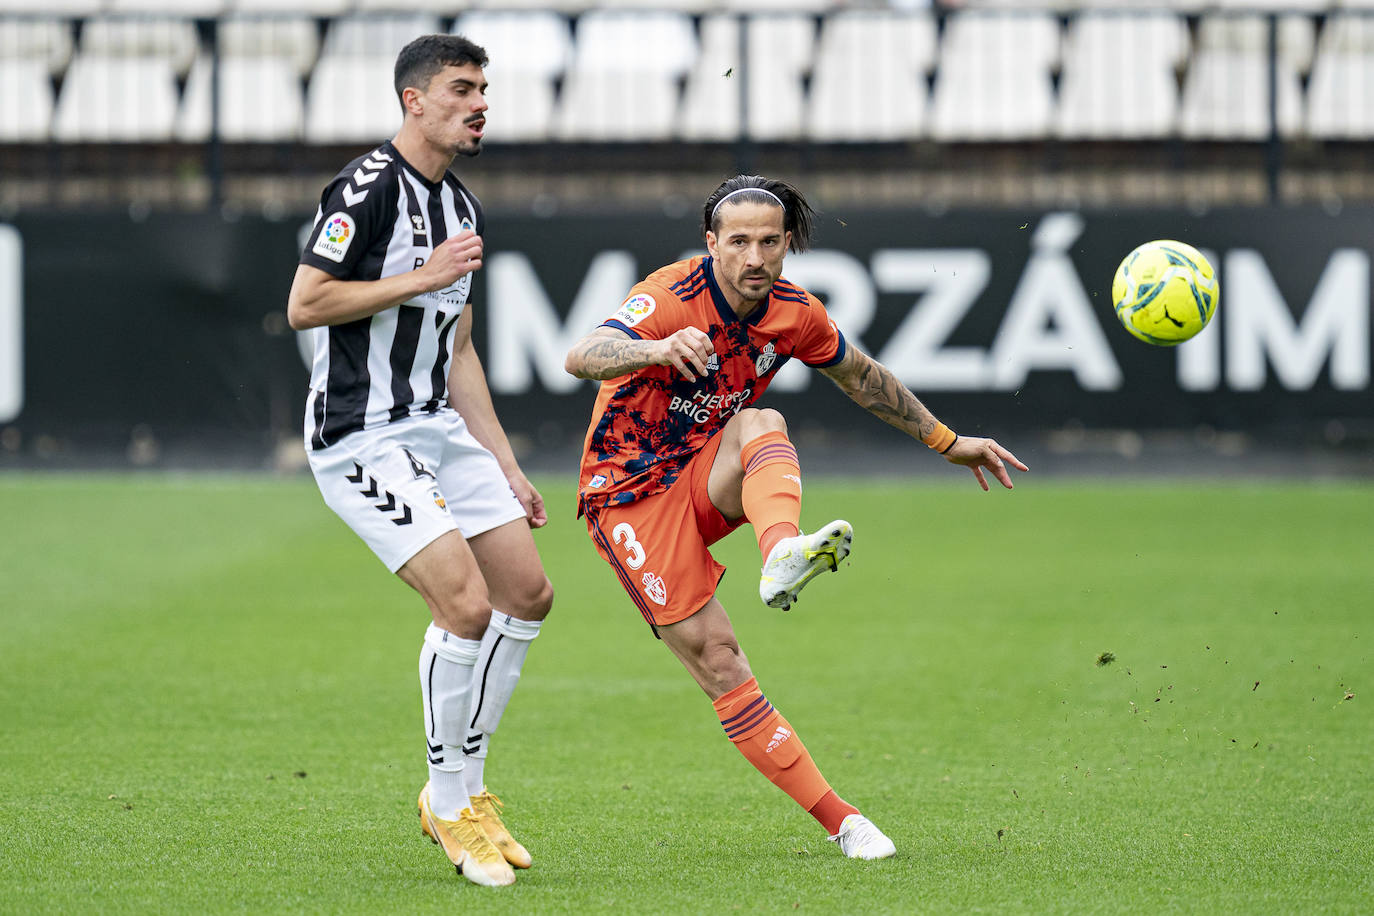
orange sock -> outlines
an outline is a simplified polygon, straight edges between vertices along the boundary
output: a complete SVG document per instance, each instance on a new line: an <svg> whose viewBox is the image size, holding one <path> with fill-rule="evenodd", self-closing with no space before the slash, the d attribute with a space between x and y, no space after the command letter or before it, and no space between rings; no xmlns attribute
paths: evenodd
<svg viewBox="0 0 1374 916"><path fill-rule="evenodd" d="M760 690L755 677L721 696L713 704L727 736L753 766L816 818L831 835L836 834L844 816L857 811L841 801L819 771L806 748L790 724L769 702Z"/></svg>
<svg viewBox="0 0 1374 916"><path fill-rule="evenodd" d="M851 814L859 814L858 809L843 800L832 790L825 795L821 800L807 811L833 836L838 834L844 818Z"/></svg>
<svg viewBox="0 0 1374 916"><path fill-rule="evenodd" d="M773 547L780 539L798 535L801 504L801 485L799 464L795 448L782 431L771 431L744 443L741 449L741 463L745 471L741 497L745 515L753 525L763 559L766 560Z"/></svg>

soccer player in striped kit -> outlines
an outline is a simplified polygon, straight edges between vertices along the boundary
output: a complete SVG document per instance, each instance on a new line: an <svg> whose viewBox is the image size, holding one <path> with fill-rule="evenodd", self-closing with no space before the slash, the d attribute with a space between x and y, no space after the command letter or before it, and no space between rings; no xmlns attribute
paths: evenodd
<svg viewBox="0 0 1374 916"><path fill-rule="evenodd" d="M402 108L402 125L393 139L350 163L328 185L289 294L288 316L293 329L313 329L314 357L304 426L309 461L325 501L400 578L420 593L432 613L419 662L429 777L417 801L422 828L467 879L482 885L509 885L532 858L501 821L501 801L483 783L489 739L499 722L554 596L530 532L548 522L542 498L522 473L493 407L482 365L472 346L471 274L482 266L483 212L475 196L448 170L455 157L479 154L486 115L485 50L460 36L430 35L412 41L397 56L394 85Z"/></svg>
<svg viewBox="0 0 1374 916"><path fill-rule="evenodd" d="M933 448L948 461L969 467L986 491L985 470L1010 489L1009 465L1025 472L1026 466L991 438L958 436L942 424L887 368L846 342L818 299L781 277L784 254L809 247L814 213L798 191L780 180L740 175L723 182L705 201L702 227L708 254L660 268L634 287L617 312L569 350L564 368L577 377L601 380L581 465L579 505L595 545L649 624L711 699L726 735L753 766L813 815L849 858L878 859L895 854L894 842L829 786L794 729L763 693L736 639L731 622L714 591L724 571L707 549L746 521L752 524L762 560L760 599L786 611L815 574L836 569L851 549L850 523L836 519L808 536L799 529L802 486L798 459L780 412L752 407L789 357L818 369L868 412Z"/></svg>

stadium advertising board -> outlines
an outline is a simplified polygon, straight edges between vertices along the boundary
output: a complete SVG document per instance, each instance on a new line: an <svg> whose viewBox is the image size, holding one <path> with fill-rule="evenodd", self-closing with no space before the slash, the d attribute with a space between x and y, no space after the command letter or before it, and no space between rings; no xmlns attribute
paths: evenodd
<svg viewBox="0 0 1374 916"><path fill-rule="evenodd" d="M1370 266L1374 213L1260 210L1207 213L958 212L936 216L907 212L824 213L814 250L789 257L785 275L820 296L849 340L877 356L951 422L1000 430L1051 430L1065 427L1159 429L1199 426L1320 438L1371 424ZM0 422L19 432L6 442L46 442L56 452L116 446L146 434L167 445L249 457L299 433L307 373L295 337L285 324L284 303L296 260L300 223L165 215L140 221L105 218L101 244L74 246L88 219L34 215L0 230ZM561 370L567 346L616 310L631 285L645 273L700 247L691 217L598 216L520 217L491 213L484 269L475 282L476 338L499 409L514 434L552 445L581 436L594 388ZM1175 349L1150 347L1128 336L1115 320L1110 303L1111 278L1122 255L1151 238L1178 238L1198 246L1218 269L1222 292L1216 318L1199 337ZM766 398L798 427L886 435L821 377L794 364L785 368Z"/></svg>

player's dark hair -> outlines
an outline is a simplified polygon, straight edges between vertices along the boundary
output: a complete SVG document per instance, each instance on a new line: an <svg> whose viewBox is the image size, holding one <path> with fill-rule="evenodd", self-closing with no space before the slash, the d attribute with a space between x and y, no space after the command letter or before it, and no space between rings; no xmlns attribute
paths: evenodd
<svg viewBox="0 0 1374 916"><path fill-rule="evenodd" d="M446 67L471 64L484 69L488 63L488 57L484 49L465 37L457 35L433 34L418 37L405 46L399 53L394 67L394 88L404 110L403 93L408 86L427 91L431 79Z"/></svg>
<svg viewBox="0 0 1374 916"><path fill-rule="evenodd" d="M784 211L784 230L791 233L790 251L802 252L810 246L814 228L814 211L799 191L785 181L754 175L738 175L726 180L711 193L706 200L703 211L702 233L718 231L721 202L727 208L739 203L758 203L776 206L780 204Z"/></svg>

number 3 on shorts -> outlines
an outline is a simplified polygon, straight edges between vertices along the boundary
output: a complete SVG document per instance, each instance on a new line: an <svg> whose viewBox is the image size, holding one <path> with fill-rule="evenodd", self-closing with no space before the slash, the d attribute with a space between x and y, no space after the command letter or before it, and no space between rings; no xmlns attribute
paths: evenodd
<svg viewBox="0 0 1374 916"><path fill-rule="evenodd" d="M623 522L614 527L612 534L613 541L618 544L624 542L624 546L628 554L626 563L629 567L636 570L642 566L646 559L646 554L641 544L637 541L635 532L632 526Z"/></svg>

